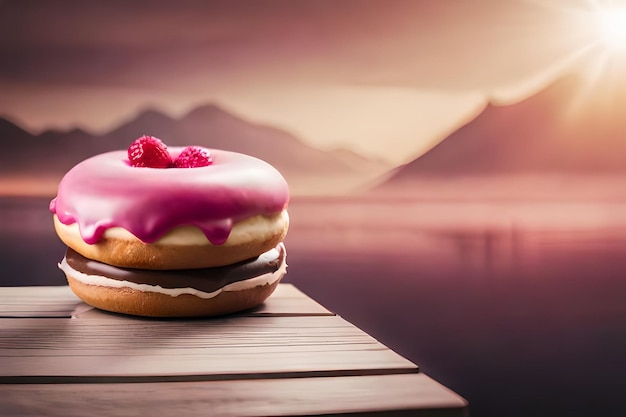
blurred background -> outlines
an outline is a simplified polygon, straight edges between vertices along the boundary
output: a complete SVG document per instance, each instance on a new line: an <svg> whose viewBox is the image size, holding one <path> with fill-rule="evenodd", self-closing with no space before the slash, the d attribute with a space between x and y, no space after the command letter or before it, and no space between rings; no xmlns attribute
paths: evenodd
<svg viewBox="0 0 626 417"><path fill-rule="evenodd" d="M199 145L248 153L273 163L291 183L288 281L417 364L428 374L469 400L471 416L624 416L622 390L626 383L626 73L626 2L605 0L472 0L354 1L350 0L252 1L0 1L0 285L64 285L66 280L56 265L65 252L53 231L48 205L63 174L82 159L104 151L125 148L143 133L159 137L169 145Z"/></svg>

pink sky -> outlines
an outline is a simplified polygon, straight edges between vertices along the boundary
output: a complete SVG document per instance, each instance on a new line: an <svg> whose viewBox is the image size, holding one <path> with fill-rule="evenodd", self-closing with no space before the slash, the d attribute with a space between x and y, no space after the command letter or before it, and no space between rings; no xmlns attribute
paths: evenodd
<svg viewBox="0 0 626 417"><path fill-rule="evenodd" d="M0 17L0 113L33 131L78 126L94 131L105 131L149 106L177 116L201 103L215 102L247 119L288 129L306 142L322 148L344 147L395 163L406 163L480 110L491 97L510 103L540 88L545 81L578 64L597 35L598 28L589 17L596 1L519 0L323 1L184 1L175 3L164 1L142 2L3 2Z"/></svg>

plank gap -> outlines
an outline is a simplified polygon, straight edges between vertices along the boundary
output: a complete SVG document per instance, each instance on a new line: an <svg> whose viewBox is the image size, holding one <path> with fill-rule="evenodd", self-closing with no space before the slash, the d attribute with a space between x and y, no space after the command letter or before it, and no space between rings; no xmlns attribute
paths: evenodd
<svg viewBox="0 0 626 417"><path fill-rule="evenodd" d="M148 383L181 382L220 381L247 380L280 379L316 378L333 377L354 377L409 374L420 373L418 366L414 368L389 368L357 369L344 369L285 372L239 373L232 373L185 375L155 375L145 376L141 375L103 376L93 376L85 375L73 376L53 375L0 376L0 385L5 384L104 384L127 383Z"/></svg>

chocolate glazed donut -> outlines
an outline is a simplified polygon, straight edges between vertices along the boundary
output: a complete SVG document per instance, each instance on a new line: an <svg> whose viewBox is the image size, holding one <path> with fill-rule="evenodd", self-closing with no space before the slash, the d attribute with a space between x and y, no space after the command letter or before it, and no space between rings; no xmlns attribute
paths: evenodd
<svg viewBox="0 0 626 417"><path fill-rule="evenodd" d="M143 316L164 317L209 316L226 314L251 308L261 303L269 296L286 272L286 252L282 243L275 248L257 257L231 265L213 268L164 271L156 271L115 267L86 258L69 248L65 257L59 266L64 272L73 291L85 302L95 307L110 311Z"/></svg>

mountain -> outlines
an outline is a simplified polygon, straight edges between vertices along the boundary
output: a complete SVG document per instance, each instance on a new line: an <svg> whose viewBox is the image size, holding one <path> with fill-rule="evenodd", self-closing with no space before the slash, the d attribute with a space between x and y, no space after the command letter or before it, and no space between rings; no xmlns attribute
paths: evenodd
<svg viewBox="0 0 626 417"><path fill-rule="evenodd" d="M391 173L386 185L395 185L416 180L525 175L544 175L549 174L587 176L601 174L605 175L626 174L626 118L621 111L626 105L626 89L606 82L587 86L581 77L571 75L563 77L536 94L516 104L502 106L490 104L474 119L453 133L425 154Z"/></svg>
<svg viewBox="0 0 626 417"><path fill-rule="evenodd" d="M38 135L32 135L7 119L0 118L0 138L4 151L0 156L0 176L8 177L43 176L59 178L74 165L87 157L110 150L125 149L137 137L146 134L161 138L169 146L185 146L190 144L245 153L265 160L281 171L288 181L296 186L300 178L314 178L330 180L334 177L347 176L371 176L387 168L354 154L349 161L334 152L326 152L307 145L286 131L269 126L249 122L213 104L208 104L194 109L177 120L154 109L147 109L106 134L97 135L78 129L67 131L50 130ZM371 172L375 166L377 171Z"/></svg>
<svg viewBox="0 0 626 417"><path fill-rule="evenodd" d="M306 145L287 132L273 127L249 122L232 114L213 104L209 104L194 109L178 120L173 119L153 110L146 111L133 120L119 127L107 135L106 142L117 142L120 149L128 146L128 138L135 138L144 134L149 134L162 138L170 146L181 146L191 144L239 152L255 156L271 163L287 176L306 175L340 175L355 171L353 167L334 155ZM364 165L367 160L361 158Z"/></svg>

